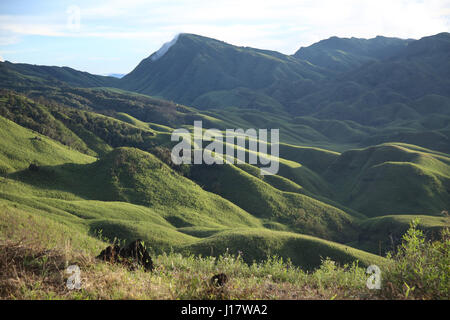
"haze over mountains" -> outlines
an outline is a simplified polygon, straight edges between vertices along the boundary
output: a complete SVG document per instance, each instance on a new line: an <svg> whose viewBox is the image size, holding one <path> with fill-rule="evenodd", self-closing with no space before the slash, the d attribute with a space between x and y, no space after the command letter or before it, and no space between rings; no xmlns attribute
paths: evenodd
<svg viewBox="0 0 450 320"><path fill-rule="evenodd" d="M208 254L213 246L217 255L227 248L248 251L247 259L262 258L269 252L291 257L294 263L310 268L320 264L320 255L327 254L342 262L359 259L365 263L392 247L412 217L421 216L422 226L430 234L449 224L442 212L450 207L450 33L442 33L417 40L380 37L365 39L332 37L287 55L272 51L234 46L221 41L191 34L182 34L142 61L133 71L121 78L94 75L72 69L0 62L0 126L2 137L0 156L0 202L41 217L48 217L90 236L98 230L111 239L118 237L128 240L139 237L160 248ZM252 165L196 166L175 166L170 161L170 131L180 127L191 128L194 120L202 120L205 128L280 128L280 170L278 175L262 177ZM37 172L29 171L29 165L36 162L41 169ZM310 246L318 249L298 250Z"/></svg>

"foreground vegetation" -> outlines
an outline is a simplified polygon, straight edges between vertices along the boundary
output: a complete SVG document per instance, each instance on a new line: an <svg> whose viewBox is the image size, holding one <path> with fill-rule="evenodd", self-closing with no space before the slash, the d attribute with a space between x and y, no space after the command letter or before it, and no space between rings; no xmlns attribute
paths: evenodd
<svg viewBox="0 0 450 320"><path fill-rule="evenodd" d="M245 263L241 255L224 254L217 257L206 257L169 252L153 256L155 270L149 274L142 269L131 271L122 266L100 261L94 258L107 243L97 238L89 236L46 218L40 218L20 210L2 206L0 210L0 298L5 299L450 299L450 238L448 229L445 230L441 241L427 242L417 227L417 221L413 221L398 250L380 263L381 275L381 289L369 290L366 284L369 276L364 268L356 261L350 264L341 265L324 256L320 266L313 271L306 271L277 256L270 256L259 262ZM66 284L70 275L65 271L69 265L77 265L81 271L81 289L68 290ZM217 273L225 273L229 280L222 286L212 286L209 279Z"/></svg>

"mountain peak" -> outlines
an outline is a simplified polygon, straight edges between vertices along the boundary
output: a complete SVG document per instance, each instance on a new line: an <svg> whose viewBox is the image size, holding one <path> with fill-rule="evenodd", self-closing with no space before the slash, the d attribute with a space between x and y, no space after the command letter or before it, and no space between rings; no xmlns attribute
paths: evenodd
<svg viewBox="0 0 450 320"><path fill-rule="evenodd" d="M179 33L170 41L163 44L160 49L151 54L149 58L152 62L158 60L166 54L173 46L179 42L183 42L186 45L190 46L193 44L196 46L211 45L215 45L219 44L224 45L229 45L225 43L225 42L211 38L195 34L187 33Z"/></svg>
<svg viewBox="0 0 450 320"><path fill-rule="evenodd" d="M172 40L163 44L160 49L153 53L150 57L151 61L155 61L162 57L177 41L180 35L181 34L177 34Z"/></svg>
<svg viewBox="0 0 450 320"><path fill-rule="evenodd" d="M231 104L242 100L241 96L246 95L245 106L251 104L256 105L256 100L263 101L270 108L278 103L271 101L267 103L268 98L263 96L259 91L281 80L293 81L299 78L316 79L322 76L317 68L280 53L246 47L238 47L219 40L194 34L182 33L173 40L165 44L149 57L141 61L138 66L121 80L125 89L133 90L143 93L167 98L188 105L202 106L219 105L225 100L220 94L228 90L236 90L227 96Z"/></svg>

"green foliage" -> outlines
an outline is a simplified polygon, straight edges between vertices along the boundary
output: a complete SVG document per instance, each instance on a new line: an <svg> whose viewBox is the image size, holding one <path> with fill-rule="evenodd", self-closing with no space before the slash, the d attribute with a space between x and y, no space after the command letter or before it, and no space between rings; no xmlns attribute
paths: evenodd
<svg viewBox="0 0 450 320"><path fill-rule="evenodd" d="M391 260L385 273L384 279L385 293L393 297L397 297L423 299L450 299L450 233L448 228L443 229L442 234L442 240L438 241L426 241L423 232L417 228L420 220L416 219L411 222L410 227L407 232L403 237L403 241L397 252L387 258Z"/></svg>
<svg viewBox="0 0 450 320"><path fill-rule="evenodd" d="M155 134L149 129L143 129L115 119L110 117L104 116L90 112L73 109L59 108L54 108L53 113L55 117L65 124L69 128L80 136L85 138L92 149L96 150L99 155L103 155L112 150L112 148L124 146L134 147L138 147L146 151L155 144L154 139Z"/></svg>
<svg viewBox="0 0 450 320"><path fill-rule="evenodd" d="M6 90L1 90L0 95L2 99L0 99L0 115L8 119L13 121L22 126L33 130L49 137L84 153L91 155L95 155L95 153L90 150L84 141L67 128L50 113L46 107L12 91Z"/></svg>
<svg viewBox="0 0 450 320"><path fill-rule="evenodd" d="M390 215L386 216L376 217L364 220L359 223L359 232L358 241L351 245L366 251L373 252L383 255L390 251L393 251L401 244L403 235L408 231L410 222L416 218L420 219L418 226L423 232L426 239L440 239L442 230L450 226L450 222L447 217L443 216L409 215Z"/></svg>
<svg viewBox="0 0 450 320"><path fill-rule="evenodd" d="M302 47L293 55L299 59L306 60L316 65L340 72L350 70L369 62L388 57L395 54L406 47L411 40L404 40L396 38L390 38L378 36L378 37L371 39L345 38L332 37L328 39L320 41L308 47Z"/></svg>
<svg viewBox="0 0 450 320"><path fill-rule="evenodd" d="M39 166L46 165L61 165L67 163L86 163L93 162L95 158L78 152L74 150L69 149L63 145L53 140L24 128L7 119L0 117L0 150L0 169L3 174L10 173L15 171L28 169L29 165L33 163Z"/></svg>

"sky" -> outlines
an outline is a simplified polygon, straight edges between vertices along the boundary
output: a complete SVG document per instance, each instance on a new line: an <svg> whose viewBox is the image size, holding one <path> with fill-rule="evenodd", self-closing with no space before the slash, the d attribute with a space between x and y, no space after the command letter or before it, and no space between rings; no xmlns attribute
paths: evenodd
<svg viewBox="0 0 450 320"><path fill-rule="evenodd" d="M357 0L238 0L137 0L77 1L55 0L51 1L19 0L0 0L0 60L45 65L66 66L96 74L128 73L142 60L180 33L192 33L214 38L236 45L274 50L291 55L302 46L307 46L332 36L347 37L372 38L378 35L416 39L442 32L450 32L450 0L379 0L375 1Z"/></svg>

